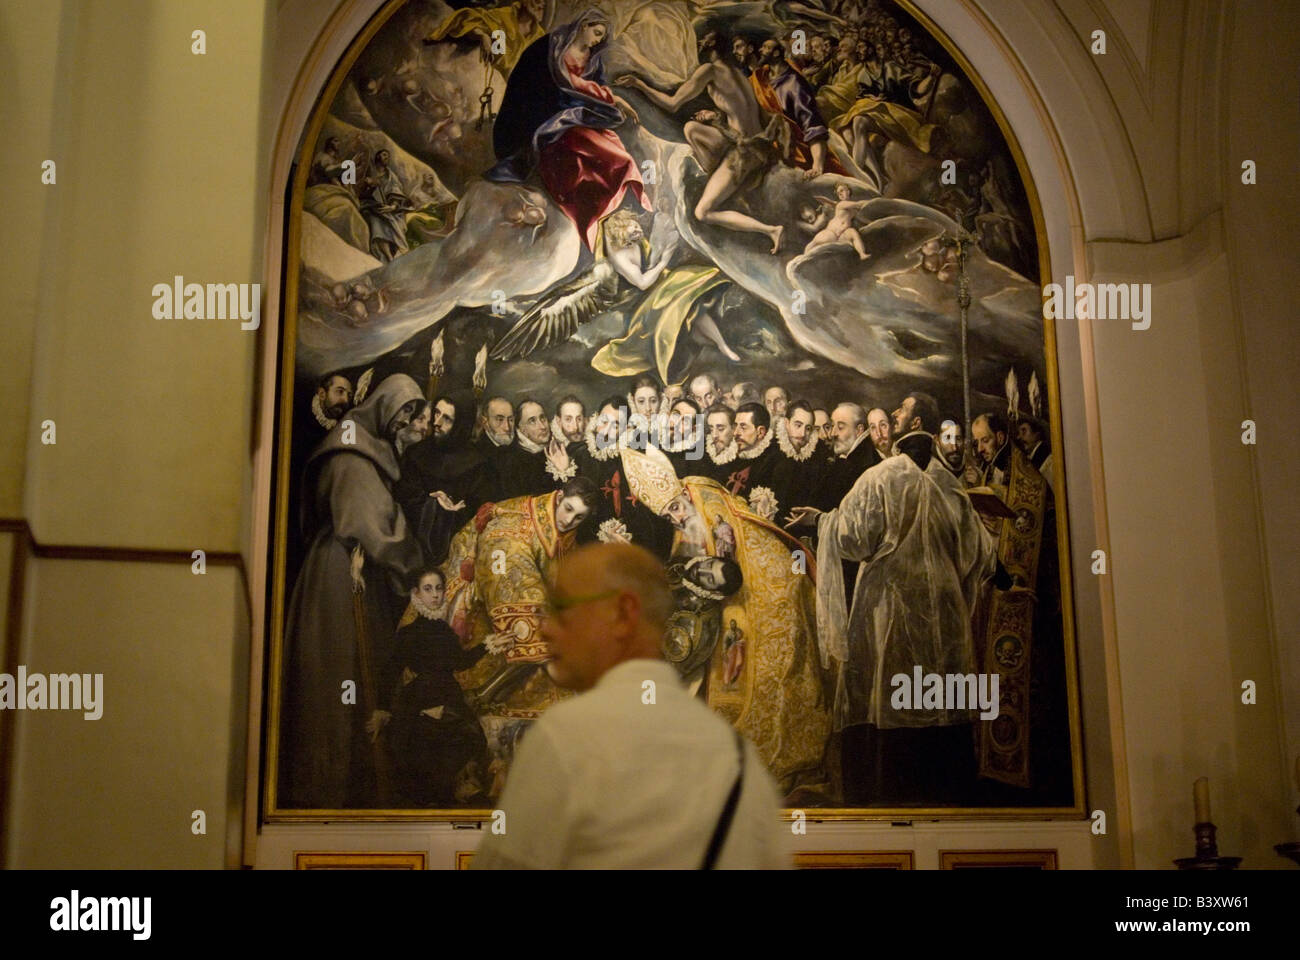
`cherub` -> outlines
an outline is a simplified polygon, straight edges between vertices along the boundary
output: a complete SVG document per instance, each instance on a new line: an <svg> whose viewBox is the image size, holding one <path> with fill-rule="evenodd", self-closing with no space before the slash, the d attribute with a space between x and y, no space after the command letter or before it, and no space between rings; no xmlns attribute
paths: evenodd
<svg viewBox="0 0 1300 960"><path fill-rule="evenodd" d="M802 253L806 255L820 247L835 244L849 244L858 254L861 261L869 258L860 234L853 222L855 216L868 201L850 201L851 190L847 184L841 183L835 187L837 200L833 205L830 200L819 196L814 198L821 207L805 206L800 212L800 228L814 234Z"/></svg>

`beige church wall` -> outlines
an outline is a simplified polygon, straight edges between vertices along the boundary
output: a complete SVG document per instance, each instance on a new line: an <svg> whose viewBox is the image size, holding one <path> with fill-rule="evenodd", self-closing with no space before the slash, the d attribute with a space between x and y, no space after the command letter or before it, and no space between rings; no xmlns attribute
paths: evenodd
<svg viewBox="0 0 1300 960"><path fill-rule="evenodd" d="M1254 419L1260 436L1248 455L1255 468L1261 533L1266 550L1266 575L1280 701L1265 705L1282 709L1284 770L1289 772L1300 753L1300 646L1294 626L1300 619L1300 502L1295 490L1300 457L1300 435L1294 427L1295 412L1300 409L1300 340L1296 327L1294 225L1300 206L1300 185L1294 173L1296 156L1300 156L1300 128L1294 121L1294 105L1300 101L1300 74L1278 66L1300 61L1300 23L1292 16L1279 23L1270 5L1254 2L1235 5L1227 55L1226 142L1223 170L1227 246L1233 265L1232 293L1237 303L1235 318L1242 326L1241 350L1247 384L1244 418ZM1290 813L1300 801L1300 789L1292 774L1283 777L1282 804ZM1242 184L1242 162L1253 159L1257 168L1257 184ZM1300 837L1300 820L1292 815L1282 841ZM1257 36L1270 36L1268 55L1259 55ZM1276 109L1260 109L1263 99Z"/></svg>
<svg viewBox="0 0 1300 960"><path fill-rule="evenodd" d="M1126 743L1133 802L1135 866L1166 867L1173 856L1189 856L1193 850L1191 784L1198 776L1210 776L1214 818L1224 853L1246 857L1251 868L1286 866L1270 849L1288 832L1280 758L1278 689L1272 660L1248 448L1240 442L1244 400L1233 336L1228 260L1222 249L1222 220L1215 214L1186 237L1155 244L1093 244L1096 282L1151 282L1154 308L1151 329L1135 332L1127 321L1094 320L1111 529L1110 573L1116 594ZM1257 685L1255 706L1241 703L1241 684L1248 679Z"/></svg>
<svg viewBox="0 0 1300 960"><path fill-rule="evenodd" d="M50 1L0 4L0 82L8 94L0 104L0 128L6 131L6 149L0 152L0 181L5 184L5 210L18 229L8 232L0 265L8 295L6 306L0 317L0 341L10 362L0 382L0 409L7 411L0 424L0 518L21 515L31 373L30 359L35 329L40 256L45 230L45 205L53 187L40 184L43 161L52 159L49 149L53 116L56 58L50 54L56 47L62 3Z"/></svg>
<svg viewBox="0 0 1300 960"><path fill-rule="evenodd" d="M250 525L249 468L257 333L239 330L239 320L155 320L153 286L182 274L187 282L260 283L267 183L260 104L268 4L255 0L220 3L129 0L65 3L19 0L0 11L0 38L16 95L5 106L16 115L4 156L7 208L31 224L21 243L6 246L21 311L6 311L5 350L13 339L31 383L7 377L1 397L16 414L0 426L0 517L29 522L37 545L28 567L20 661L35 670L105 672L107 708L99 722L63 713L15 714L14 763L6 806L8 867L219 866L239 861L248 683L248 603L237 551ZM40 185L40 158L57 160L57 184ZM192 574L189 557L196 548L208 552L207 574ZM190 833L190 811L207 812L206 835ZM40 422L56 421L57 443L40 444ZM191 53L192 31L206 31L207 54Z"/></svg>
<svg viewBox="0 0 1300 960"><path fill-rule="evenodd" d="M103 673L103 717L92 721L73 711L15 711L17 750L9 824L8 868L221 868L227 861L228 798L231 788L232 718L242 727L243 674L234 666L245 650L234 640L244 626L235 610L244 603L238 573L232 566L211 566L203 577L192 574L188 565L37 559L29 564L24 636L19 660L33 672ZM206 814L206 834L191 832L195 809Z"/></svg>
<svg viewBox="0 0 1300 960"><path fill-rule="evenodd" d="M58 159L59 182L49 190L47 237L42 248L25 496L27 517L39 542L233 552L240 545L240 488L247 466L251 412L249 381L256 335L233 320L155 320L153 286L181 275L191 282L258 282L260 270L261 205L258 110L262 57L261 4L250 0L222 4L133 1L70 4L59 28L51 155ZM57 423L57 444L42 446L34 426L47 417ZM206 30L207 54L191 54L191 32Z"/></svg>
<svg viewBox="0 0 1300 960"><path fill-rule="evenodd" d="M14 554L19 534L5 530L0 530L0 630L7 630L10 616L10 579L14 571Z"/></svg>

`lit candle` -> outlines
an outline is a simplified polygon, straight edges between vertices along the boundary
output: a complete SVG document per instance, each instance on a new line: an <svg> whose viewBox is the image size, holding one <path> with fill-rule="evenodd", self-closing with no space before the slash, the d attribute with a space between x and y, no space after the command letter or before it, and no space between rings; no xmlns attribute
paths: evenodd
<svg viewBox="0 0 1300 960"><path fill-rule="evenodd" d="M1210 823L1210 805L1208 783L1208 777L1200 777L1194 783L1195 823Z"/></svg>

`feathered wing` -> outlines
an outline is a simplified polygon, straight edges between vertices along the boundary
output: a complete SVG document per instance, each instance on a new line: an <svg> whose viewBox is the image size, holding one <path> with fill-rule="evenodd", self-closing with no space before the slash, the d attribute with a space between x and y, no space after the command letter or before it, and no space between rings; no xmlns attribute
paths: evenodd
<svg viewBox="0 0 1300 960"><path fill-rule="evenodd" d="M491 354L492 359L504 361L527 356L536 351L566 340L574 334L579 326L608 309L620 298L618 276L607 261L601 260L576 280L557 289L539 299L502 338L494 347Z"/></svg>

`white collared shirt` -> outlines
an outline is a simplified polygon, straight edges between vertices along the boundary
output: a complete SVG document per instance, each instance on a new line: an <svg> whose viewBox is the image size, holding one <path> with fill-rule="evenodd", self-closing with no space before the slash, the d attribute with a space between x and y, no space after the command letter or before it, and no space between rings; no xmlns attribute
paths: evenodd
<svg viewBox="0 0 1300 960"><path fill-rule="evenodd" d="M636 659L623 662L606 672L591 690L554 705L526 731L514 760L498 806L505 814L505 834L494 834L486 823L472 869L699 868L735 779L739 757L732 728L700 701L690 697L672 666L663 660ZM788 869L792 863L789 826L780 819L780 799L775 782L762 765L752 745L747 742L743 786L728 836L716 861L717 869ZM645 703L646 681L654 681L654 703Z"/></svg>

